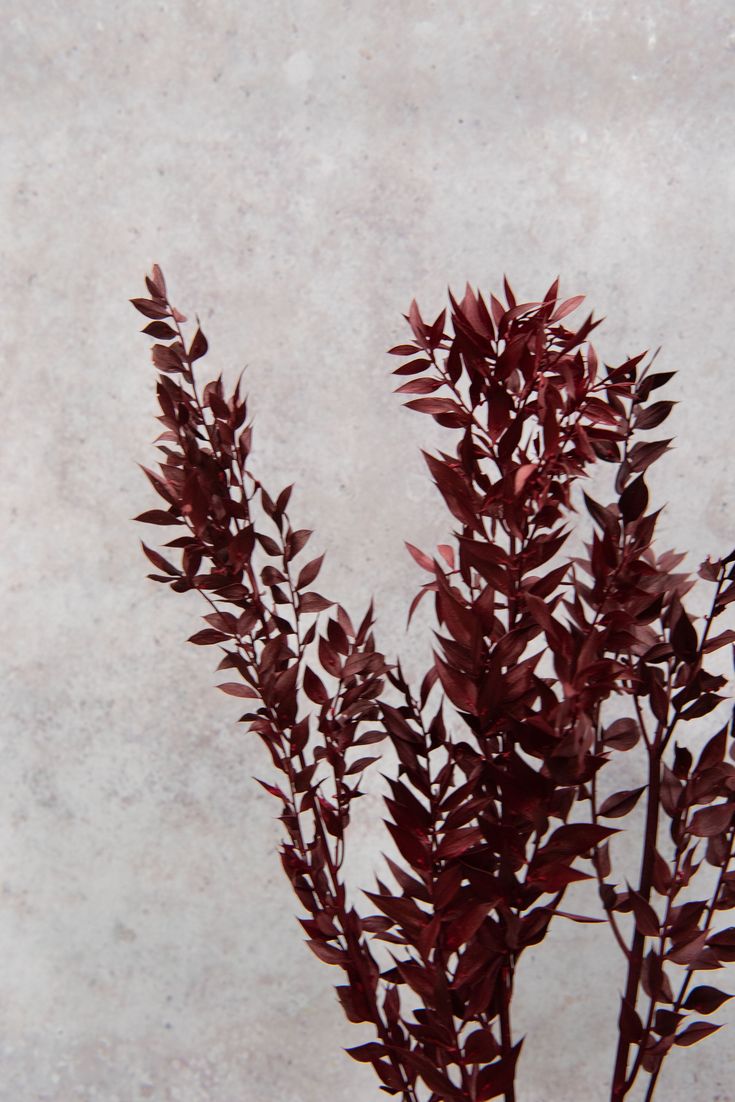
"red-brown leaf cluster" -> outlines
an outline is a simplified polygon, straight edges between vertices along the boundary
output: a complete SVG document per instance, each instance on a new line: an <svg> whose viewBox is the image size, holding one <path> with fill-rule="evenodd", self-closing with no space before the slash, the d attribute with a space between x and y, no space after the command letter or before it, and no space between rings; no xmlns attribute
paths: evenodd
<svg viewBox="0 0 735 1102"><path fill-rule="evenodd" d="M721 706L726 678L704 667L709 655L734 642L735 632L712 627L735 597L735 555L705 563L699 573L712 592L710 612L698 620L683 605L694 580L679 569L684 556L652 546L658 511L650 508L647 472L672 442L647 436L668 417L674 403L650 397L672 378L639 355L615 366L601 365L588 337L598 324L590 315L575 331L562 324L583 299L559 300L556 282L541 301L519 304L505 281L505 303L471 291L428 324L414 301L406 318L414 339L394 348L407 406L453 431L454 449L424 458L450 515L451 539L433 554L406 544L425 578L409 609L431 592L437 618L437 650L417 692L375 648L372 605L359 623L314 588L324 558L302 555L311 533L290 523L290 486L271 497L251 470L252 429L239 383L228 397L220 377L201 386L193 366L208 350L200 328L188 345L158 267L147 281L150 298L132 300L150 322L162 423L160 471L145 473L166 505L136 519L183 529L166 547L180 553L176 562L144 546L157 580L179 592L198 589L211 608L192 643L220 646L223 692L249 701L242 719L267 745L276 783L261 782L281 803L283 866L303 909L302 925L314 954L344 973L336 992L350 1022L370 1024L375 1039L348 1051L373 1067L385 1092L411 1102L512 1102L520 1043L513 1040L510 1010L516 971L525 949L542 941L553 918L608 922L621 949L625 969L611 1101L623 1099L641 1071L648 1073L651 1099L663 1058L673 1045L688 1047L718 1027L689 1017L714 1012L728 996L710 984L688 989L695 970L717 970L735 958L735 928L718 928L718 914L735 906L733 725L724 724L696 758L687 746L699 720ZM361 796L361 776L379 758L374 745L387 738L398 756L398 774L388 779L386 877L365 893L372 911L359 911L345 890L344 862L352 802ZM621 886L612 871L618 822L643 805L640 882ZM615 781L617 760L636 747L643 760L641 785L624 789ZM570 914L561 905L570 883L595 881L588 914ZM610 500L604 504L583 491L583 482L599 463L610 471ZM692 900L690 888L703 859L718 871L714 895ZM571 557L564 548L574 525L588 536L583 553Z"/></svg>

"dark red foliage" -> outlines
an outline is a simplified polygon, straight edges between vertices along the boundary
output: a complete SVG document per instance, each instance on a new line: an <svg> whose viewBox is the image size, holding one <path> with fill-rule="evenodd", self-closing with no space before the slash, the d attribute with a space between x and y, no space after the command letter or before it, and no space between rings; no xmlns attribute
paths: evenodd
<svg viewBox="0 0 735 1102"><path fill-rule="evenodd" d="M698 621L683 606L693 579L678 570L684 556L652 548L658 511L649 507L648 470L672 443L647 437L671 412L673 402L649 399L673 374L653 373L641 354L616 366L600 365L588 338L598 323L590 316L574 331L561 323L582 303L581 295L560 303L555 282L541 302L518 304L506 281L503 302L471 291L428 324L414 301L406 317L414 339L389 351L407 361L395 369L407 406L455 432L455 449L424 458L453 521L451 540L430 553L406 544L425 577L408 613L430 592L436 607L438 649L418 691L375 649L372 604L360 622L314 589L324 557L303 555L311 532L292 527L289 486L271 497L250 469L252 430L239 383L228 397L220 377L201 387L192 367L208 350L200 328L188 346L158 267L147 281L150 298L132 300L150 322L161 412L160 473L145 472L165 507L141 513L140 521L183 528L165 547L180 552L176 562L144 546L158 581L179 592L199 590L211 609L191 643L219 646L224 692L249 701L242 719L267 745L276 781L260 782L281 804L283 866L303 909L302 925L314 954L344 973L336 992L350 1022L371 1024L376 1039L348 1051L373 1067L385 1093L413 1102L512 1101L520 1042L513 1041L510 1009L516 971L525 949L542 941L554 917L609 924L623 954L626 973L610 1099L620 1102L641 1071L649 1073L648 1100L668 1049L693 1044L718 1027L688 1017L714 1012L729 996L710 984L688 989L695 970L717 970L735 958L735 928L715 929L717 914L735 906L735 871L730 870L735 824L734 726L725 724L697 757L673 736L691 740L692 723L720 706L726 678L704 668L708 656L735 641L732 629L713 634L714 622L735 598L735 554L703 564L699 574L712 591L710 612ZM394 857L385 856L390 877L365 894L373 913L360 913L346 895L343 868L352 804L384 738L391 742L400 763L385 800ZM613 874L614 834L638 804L645 806L639 883L620 887ZM602 917L561 909L570 883L596 880ZM647 761L641 785L621 790L615 763L639 743ZM596 501L577 485L601 462L611 471L609 502ZM687 898L703 858L719 872L710 899ZM589 535L583 554L570 557L564 550L573 522ZM378 965L376 941L390 948L390 967Z"/></svg>

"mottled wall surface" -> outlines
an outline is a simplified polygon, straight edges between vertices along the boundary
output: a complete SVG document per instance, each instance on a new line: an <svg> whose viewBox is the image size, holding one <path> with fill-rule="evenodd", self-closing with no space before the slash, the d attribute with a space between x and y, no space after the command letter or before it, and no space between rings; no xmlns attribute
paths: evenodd
<svg viewBox="0 0 735 1102"><path fill-rule="evenodd" d="M558 273L567 294L584 292L605 321L596 344L607 361L662 344L661 366L681 371L672 389L677 448L657 466L656 499L668 502L661 539L691 551L690 566L733 545L732 429L733 73L735 34L725 0L425 2L49 2L1 4L2 372L2 659L0 1095L2 1102L370 1102L379 1095L371 1072L340 1052L364 1036L342 1019L330 986L335 975L304 949L293 899L278 867L276 806L250 779L268 770L260 746L237 725L238 703L214 692L213 654L185 645L202 611L194 597L176 599L148 581L132 516L155 502L135 462L153 462L153 376L128 298L142 293L142 271L160 261L182 309L200 312L216 365L231 378L244 363L256 418L256 462L273 487L296 479L295 515L329 551L323 587L358 613L375 595L380 644L417 666L427 652L428 615L406 640L404 614L418 574L401 541L430 546L446 532L443 509L425 474L418 449L445 439L392 397L385 349L405 337L402 315L413 295L432 318L444 304L447 285L495 289L506 270L522 298L536 298ZM529 954L520 981L517 1026L527 1032L518 1102L587 1102L605 1099L621 970L611 938L593 928L558 928L543 954ZM659 1092L669 1102L733 1099L733 1032L672 1057ZM366 875L376 866L380 804L373 795L363 802L357 858Z"/></svg>

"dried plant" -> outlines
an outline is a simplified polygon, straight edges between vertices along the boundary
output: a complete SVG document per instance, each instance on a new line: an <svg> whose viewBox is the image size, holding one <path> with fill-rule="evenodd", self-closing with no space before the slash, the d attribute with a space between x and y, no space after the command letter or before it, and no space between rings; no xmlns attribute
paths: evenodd
<svg viewBox="0 0 735 1102"><path fill-rule="evenodd" d="M691 985L696 975L735 960L735 929L716 922L735 905L735 871L730 871L735 822L734 726L723 723L694 759L701 718L721 709L726 677L705 667L712 655L735 640L735 630L715 630L715 621L735 598L735 553L703 564L699 576L712 593L708 613L697 620L684 606L694 580L678 569L685 556L652 548L658 511L649 511L648 471L672 442L647 436L669 416L673 403L653 396L673 373L653 373L643 354L602 370L588 337L598 323L590 315L575 332L562 324L583 298L559 302L556 282L541 302L518 304L506 280L505 304L467 289L461 301L428 325L413 302L407 318L414 340L389 350L408 361L395 369L409 407L455 432L456 449L424 457L454 523L451 538L432 555L407 545L426 577L410 608L431 592L436 607L438 651L417 692L375 647L372 604L360 622L313 588L324 558L302 555L311 533L292 526L289 487L270 495L250 468L252 429L239 383L227 398L221 376L201 386L196 375L208 345L199 327L188 345L159 268L154 266L146 298L131 301L150 321L162 424L160 473L145 472L167 507L144 512L137 520L184 529L165 546L181 553L180 566L144 545L158 581L178 592L198 590L208 603L207 626L189 641L222 648L223 692L249 701L242 721L263 739L275 774L262 784L281 804L282 862L305 914L300 920L314 954L344 974L336 992L350 1022L370 1024L375 1038L348 1051L374 1067L384 1093L412 1102L513 1102L520 1043L512 1034L511 1007L515 974L525 950L543 941L553 918L609 924L623 959L619 1035L609 1098L621 1102L642 1072L648 1075L646 1099L652 1098L662 1063L672 1046L689 1047L720 1027L704 1020L730 996L710 984ZM365 893L374 913L361 913L345 890L344 863L353 803L386 738L400 763L385 800L394 856L385 856L386 877ZM614 874L615 834L639 800L646 806L636 887ZM575 487L601 462L609 469L611 502L605 506ZM637 745L643 772L635 788L616 791L616 764ZM585 880L597 884L586 915L569 913L562 905L570 884ZM575 556L563 552L573 524L589 537ZM696 891L703 862L714 870L713 890Z"/></svg>

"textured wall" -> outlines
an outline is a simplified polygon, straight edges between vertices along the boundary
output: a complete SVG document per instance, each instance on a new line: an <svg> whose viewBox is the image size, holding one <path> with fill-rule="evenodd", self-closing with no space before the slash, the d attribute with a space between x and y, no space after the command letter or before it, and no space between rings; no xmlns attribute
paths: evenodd
<svg viewBox="0 0 735 1102"><path fill-rule="evenodd" d="M1 1102L313 1102L378 1098L372 1074L339 1051L362 1038L341 1019L330 985L334 975L303 947L292 898L277 866L275 805L249 778L266 767L259 746L237 726L238 704L213 691L212 656L182 642L199 625L196 598L175 599L148 581L131 516L154 503L135 462L153 460L153 377L128 299L142 292L142 271L159 260L183 309L200 312L217 363L230 375L245 362L256 418L256 457L273 486L297 479L296 514L329 552L323 586L354 610L376 595L381 644L418 662L424 643L404 637L405 607L418 578L401 540L428 546L443 534L444 517L417 455L427 426L393 399L384 349L405 336L401 314L414 294L432 317L465 281L493 290L506 270L524 299L540 295L555 275L607 317L596 344L608 361L663 344L662 365L677 369L676 450L657 466L664 539L692 552L690 564L732 545L732 462L733 30L725 0L405 2L49 2L28 7L4 0L2 13L2 394L2 662L0 1086ZM518 1102L587 1102L605 1097L620 969L611 940L575 927L556 931L549 952L525 963L516 1018L528 1032ZM733 1099L733 1033L671 1058L660 1091L666 1101ZM374 867L368 826L359 840L362 867ZM372 797L363 811L377 823L380 807Z"/></svg>

